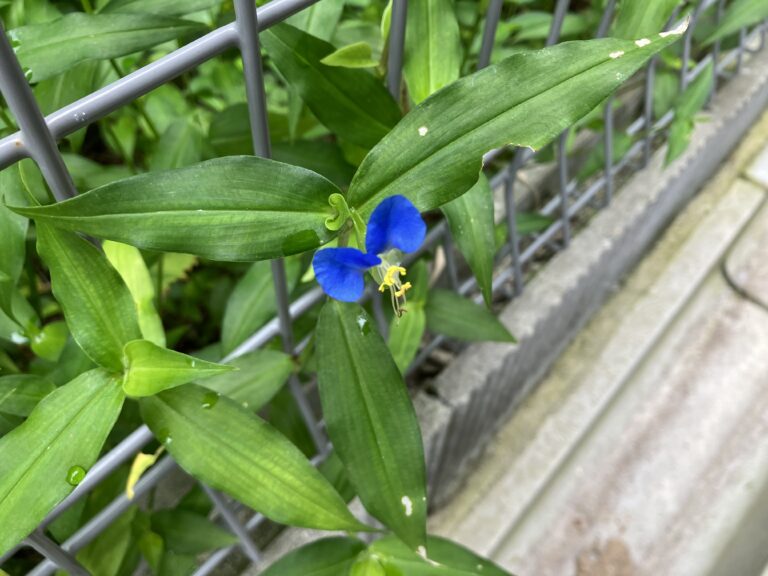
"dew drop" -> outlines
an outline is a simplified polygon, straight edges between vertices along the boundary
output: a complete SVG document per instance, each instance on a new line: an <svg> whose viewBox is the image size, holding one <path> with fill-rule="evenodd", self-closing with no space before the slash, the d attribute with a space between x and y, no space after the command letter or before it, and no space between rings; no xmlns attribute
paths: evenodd
<svg viewBox="0 0 768 576"><path fill-rule="evenodd" d="M204 409L212 409L217 403L219 398L219 394L215 392L211 391L204 394L201 406Z"/></svg>
<svg viewBox="0 0 768 576"><path fill-rule="evenodd" d="M370 324L366 316L362 315L358 315L356 320L359 330L361 334L366 335L370 333L371 329Z"/></svg>
<svg viewBox="0 0 768 576"><path fill-rule="evenodd" d="M86 473L85 469L81 466L75 465L70 467L68 471L66 476L66 480L70 485L75 486L79 485L85 477Z"/></svg>
<svg viewBox="0 0 768 576"><path fill-rule="evenodd" d="M28 341L28 340L24 335L17 332L13 332L10 334L10 338L13 343L19 345L23 345L29 342Z"/></svg>
<svg viewBox="0 0 768 576"><path fill-rule="evenodd" d="M172 438L168 429L161 429L157 435L158 441L165 445L168 445L172 443Z"/></svg>

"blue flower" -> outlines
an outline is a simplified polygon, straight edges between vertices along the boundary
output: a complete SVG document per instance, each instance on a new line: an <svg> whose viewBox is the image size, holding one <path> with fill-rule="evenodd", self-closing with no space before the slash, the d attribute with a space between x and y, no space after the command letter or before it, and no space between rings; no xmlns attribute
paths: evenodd
<svg viewBox="0 0 768 576"><path fill-rule="evenodd" d="M318 251L314 256L313 263L316 278L325 292L334 299L347 302L357 301L364 292L364 276L368 269L379 284L379 292L389 289L395 311L400 315L405 302L405 293L412 285L408 282L402 283L401 277L406 275L406 269L401 266L402 255L417 250L423 242L426 234L426 225L415 206L404 196L397 195L386 198L375 208L368 221L365 243L366 253L353 247L329 248Z"/></svg>

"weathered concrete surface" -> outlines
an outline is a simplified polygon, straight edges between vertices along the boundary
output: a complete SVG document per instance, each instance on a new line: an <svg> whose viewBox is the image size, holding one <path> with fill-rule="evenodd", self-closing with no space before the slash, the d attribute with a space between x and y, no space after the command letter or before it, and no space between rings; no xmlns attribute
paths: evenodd
<svg viewBox="0 0 768 576"><path fill-rule="evenodd" d="M768 312L735 295L720 277L715 274L640 370L624 387L617 397L541 493L525 517L511 527L492 552L493 557L515 572L545 576L590 575L596 573L583 565L595 552L620 547L624 557L616 560L628 574L698 576L711 575L719 556L726 553L742 516L752 507L755 497L763 494L768 484L768 429ZM724 563L731 569L718 573L745 576L758 573L768 558L761 535L753 534L758 549Z"/></svg>
<svg viewBox="0 0 768 576"><path fill-rule="evenodd" d="M656 154L650 165L631 180L610 208L599 213L574 240L570 249L557 255L529 285L524 294L503 311L501 319L519 339L516 346L486 343L471 346L441 374L435 383L435 391L451 410L438 450L427 450L432 503L437 509L455 493L489 438L549 369L567 345L616 288L617 284L638 262L673 218L700 187L706 183L768 104L768 52L756 56L751 62L746 76L734 79L718 96L708 121L698 125L689 150L667 169L662 168L664 153ZM732 159L723 169L728 178L733 179L736 164L742 171L744 166ZM750 140L750 146L758 149L760 144Z"/></svg>
<svg viewBox="0 0 768 576"><path fill-rule="evenodd" d="M749 176L726 187L722 174L687 208L623 287L570 346L541 385L526 400L499 434L459 497L432 518L431 528L487 555L521 576L748 576L761 574L768 560L768 428L768 312L763 302L768 222L765 188L757 187L753 163ZM737 157L726 169L738 171L745 162Z"/></svg>
<svg viewBox="0 0 768 576"><path fill-rule="evenodd" d="M654 251L630 278L625 286L595 318L586 334L580 336L560 359L542 387L520 409L487 456L486 461L497 463L494 471L489 474L490 487L467 486L463 494L475 494L479 502L486 500L493 505L479 506L464 497L465 505L453 503L450 512L438 513L450 530L478 552L489 554L504 537L506 528L524 515L530 503L568 457L574 443L587 433L594 419L602 412L696 291L705 277L714 270L729 247L763 200L763 194L752 185L741 183L730 194L726 189L711 187L699 196L677 221Z"/></svg>
<svg viewBox="0 0 768 576"><path fill-rule="evenodd" d="M729 279L737 290L760 305L768 307L768 207L764 207L745 230L725 262L725 271ZM768 154L764 154L764 168L768 176ZM765 185L768 189L768 177Z"/></svg>
<svg viewBox="0 0 768 576"><path fill-rule="evenodd" d="M762 186L768 188L768 147L766 147L752 162L747 169L746 173L746 177L750 179L757 184Z"/></svg>

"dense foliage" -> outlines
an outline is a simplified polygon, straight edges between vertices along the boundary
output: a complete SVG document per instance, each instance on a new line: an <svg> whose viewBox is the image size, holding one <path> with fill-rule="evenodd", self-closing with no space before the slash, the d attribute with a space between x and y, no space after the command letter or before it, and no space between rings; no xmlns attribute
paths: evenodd
<svg viewBox="0 0 768 576"><path fill-rule="evenodd" d="M427 496L422 438L404 377L428 331L461 340L514 341L490 310L497 237L492 191L483 171L483 153L509 145L538 149L546 160L551 142L569 126L599 131L603 102L656 55L660 55L655 102L657 118L674 109L669 159L681 153L712 85L711 71L678 93L679 41L684 27L660 34L676 8L678 21L694 6L675 0L623 0L607 39L593 39L604 8L601 0L571 2L558 45L543 47L552 23L552 0L513 0L505 3L490 66L476 73L487 0L412 0L408 5L403 88L394 98L386 88L390 6L380 0L324 0L261 33L272 159L254 156L240 54L233 49L67 137L60 146L80 195L57 203L30 159L0 172L0 555L17 546L78 483L100 456L145 422L157 443L119 470L46 528L51 538L62 543L115 496L134 490L138 478L165 450L192 476L246 504L276 523L351 533L321 540L283 557L267 575L431 575L506 574L457 545L426 534ZM50 113L234 19L233 3L217 0L0 0L0 14L43 113ZM237 542L232 535L207 519L212 505L196 485L172 506L149 495L143 508L132 506L76 557L94 575L131 574L142 557L156 574L191 574L199 554ZM440 218L446 216L454 240L477 282L486 306L448 292L435 246L421 245L425 234ZM318 289L314 273L329 295L293 323L292 334L274 332L260 349L242 354L243 343L278 314L276 288L296 299ZM713 9L702 13L696 34L702 47L717 41L732 42L737 30L767 17L764 0L735 0L717 27ZM291 391L316 384L331 452L307 429ZM369 301L359 304L365 278L372 298L384 298L388 338L380 335ZM378 523L375 529L352 514L346 505L355 495ZM39 559L26 550L7 563L7 571L22 572ZM12 111L0 106L0 136L16 132ZM520 214L521 232L533 232L548 219ZM381 528L388 534L368 545L351 535ZM631 137L616 137L617 156L632 144ZM325 457L317 469L308 459L320 451ZM419 257L405 271L405 252Z"/></svg>

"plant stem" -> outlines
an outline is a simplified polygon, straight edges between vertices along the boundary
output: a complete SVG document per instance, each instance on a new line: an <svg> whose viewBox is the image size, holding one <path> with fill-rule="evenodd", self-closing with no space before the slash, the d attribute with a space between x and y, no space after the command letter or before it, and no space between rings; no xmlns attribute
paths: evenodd
<svg viewBox="0 0 768 576"><path fill-rule="evenodd" d="M89 14L93 13L93 7L90 1L91 0L81 0L81 5L85 13Z"/></svg>

